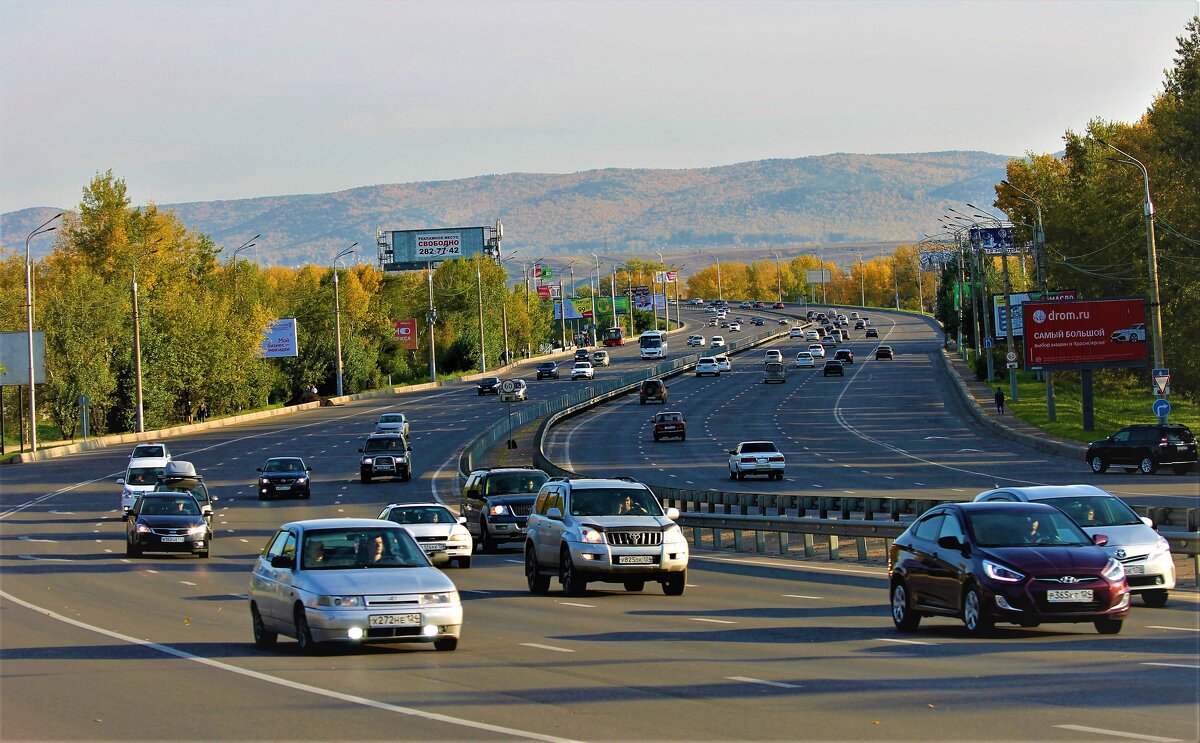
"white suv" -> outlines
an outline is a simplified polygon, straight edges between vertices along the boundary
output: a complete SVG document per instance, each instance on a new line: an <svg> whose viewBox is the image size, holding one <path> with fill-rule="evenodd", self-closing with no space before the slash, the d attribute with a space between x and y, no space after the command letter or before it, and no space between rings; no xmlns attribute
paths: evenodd
<svg viewBox="0 0 1200 743"><path fill-rule="evenodd" d="M557 576L566 595L579 595L585 592L588 582L622 583L627 591L641 591L648 580L660 583L666 595L682 595L685 589L689 547L682 530L673 521L680 516L676 508L663 509L652 491L644 485L629 479L582 479L552 478L541 487L529 519L524 551L525 573L531 593L543 594L548 591L551 577Z"/></svg>
<svg viewBox="0 0 1200 743"><path fill-rule="evenodd" d="M121 502L122 513L128 513L139 495L149 492L154 490L160 476L164 474L169 461L169 457L138 457L129 459L127 471L124 477L116 479L116 483L122 485Z"/></svg>
<svg viewBox="0 0 1200 743"><path fill-rule="evenodd" d="M693 334L688 337L687 342L687 346L692 347L702 347L706 345L706 340L703 335Z"/></svg>
<svg viewBox="0 0 1200 743"><path fill-rule="evenodd" d="M571 379L594 379L594 368L590 361L577 361L574 365L571 375Z"/></svg>

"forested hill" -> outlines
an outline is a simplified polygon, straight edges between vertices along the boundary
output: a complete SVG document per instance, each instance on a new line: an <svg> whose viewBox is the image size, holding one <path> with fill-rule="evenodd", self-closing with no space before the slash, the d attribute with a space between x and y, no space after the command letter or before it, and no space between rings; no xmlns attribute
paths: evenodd
<svg viewBox="0 0 1200 743"><path fill-rule="evenodd" d="M993 203L993 185L1005 176L1006 156L973 151L880 155L836 154L804 158L763 160L718 167L690 169L606 169L567 174L513 173L444 181L374 185L333 193L158 205L175 210L186 224L210 236L220 245L233 245L260 232L258 259L275 264L326 263L334 252L356 241L371 251L377 226L387 230L447 226L480 226L501 219L505 227L505 249L539 254L746 245L780 246L817 243L906 241L918 239L949 206ZM0 240L6 248L21 249L26 232L55 212L45 209L27 209L0 216ZM43 240L35 247L45 253L52 242Z"/></svg>

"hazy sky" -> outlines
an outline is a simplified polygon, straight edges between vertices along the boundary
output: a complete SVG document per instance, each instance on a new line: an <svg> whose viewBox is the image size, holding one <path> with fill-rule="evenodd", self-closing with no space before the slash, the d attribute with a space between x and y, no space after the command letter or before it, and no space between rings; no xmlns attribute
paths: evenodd
<svg viewBox="0 0 1200 743"><path fill-rule="evenodd" d="M975 149L1004 154L1058 151L1065 129L1082 130L1093 116L1130 122L1141 116L1158 90L1198 0L975 2L565 2L233 1L0 0L0 212L35 206L73 207L95 172L111 169L126 181L134 203L164 203L334 191L366 185L510 172L567 172L606 167L684 168L842 152L874 153Z"/></svg>

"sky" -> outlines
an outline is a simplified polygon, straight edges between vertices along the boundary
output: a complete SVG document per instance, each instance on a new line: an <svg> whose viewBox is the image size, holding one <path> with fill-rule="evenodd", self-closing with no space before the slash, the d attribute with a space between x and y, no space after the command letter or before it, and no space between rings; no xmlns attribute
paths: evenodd
<svg viewBox="0 0 1200 743"><path fill-rule="evenodd" d="M695 168L771 158L794 158L839 152L884 153L972 150L1008 155L1060 151L1065 130L1081 131L1092 118L1135 122L1158 93L1188 19L1200 11L1198 0L1037 1L641 2L403 2L391 0L152 0L0 0L0 213L36 206L75 207L90 179L109 169L125 182L134 205L341 191L353 187L512 172L566 173L599 168Z"/></svg>

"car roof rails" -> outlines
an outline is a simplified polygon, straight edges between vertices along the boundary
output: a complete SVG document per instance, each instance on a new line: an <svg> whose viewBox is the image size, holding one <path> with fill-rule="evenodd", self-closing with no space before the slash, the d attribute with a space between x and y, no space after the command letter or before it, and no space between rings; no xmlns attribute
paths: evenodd
<svg viewBox="0 0 1200 743"><path fill-rule="evenodd" d="M617 476L610 479L621 481L636 483L639 481L634 478L629 476Z"/></svg>
<svg viewBox="0 0 1200 743"><path fill-rule="evenodd" d="M549 478L548 482L569 482L571 478L564 476L556 476Z"/></svg>

